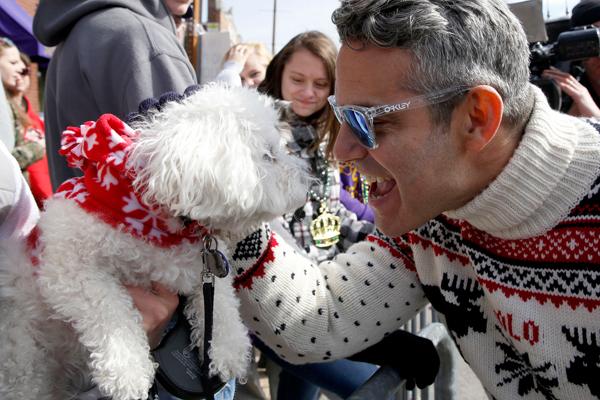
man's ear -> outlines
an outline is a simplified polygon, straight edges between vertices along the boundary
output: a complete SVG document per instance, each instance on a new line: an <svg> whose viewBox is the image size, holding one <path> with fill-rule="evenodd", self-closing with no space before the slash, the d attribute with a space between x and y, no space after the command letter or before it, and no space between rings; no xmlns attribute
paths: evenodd
<svg viewBox="0 0 600 400"><path fill-rule="evenodd" d="M464 116L465 116L462 135L463 147L465 150L478 152L482 150L491 142L498 130L502 121L503 107L503 101L500 95L492 86L482 85L473 88L469 91L463 104Z"/></svg>

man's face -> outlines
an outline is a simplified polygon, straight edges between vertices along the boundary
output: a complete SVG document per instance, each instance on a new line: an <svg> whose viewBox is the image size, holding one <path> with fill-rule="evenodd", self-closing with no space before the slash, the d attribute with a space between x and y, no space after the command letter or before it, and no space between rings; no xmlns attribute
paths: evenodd
<svg viewBox="0 0 600 400"><path fill-rule="evenodd" d="M433 126L427 106L384 115L374 120L378 149L368 150L360 145L347 124L342 124L334 149L335 157L341 161L355 161L361 173L377 183L372 184L369 202L376 214L376 224L386 234L396 236L416 228L444 211L456 208L465 203L458 192L460 173L453 172L460 146L453 139L454 121L447 127ZM371 46L357 51L343 45L338 56L336 87L335 93L338 105L354 105L371 106L396 103L419 94L406 89L405 85L412 57L408 51L400 49L384 49Z"/></svg>

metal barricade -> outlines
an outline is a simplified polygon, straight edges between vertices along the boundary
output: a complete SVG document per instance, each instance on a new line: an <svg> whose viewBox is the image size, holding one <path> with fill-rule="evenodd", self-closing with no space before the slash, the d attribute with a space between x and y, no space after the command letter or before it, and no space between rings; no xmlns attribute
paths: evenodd
<svg viewBox="0 0 600 400"><path fill-rule="evenodd" d="M456 392L454 388L456 368L455 362L460 355L445 326L438 321L437 314L429 305L403 327L407 331L429 339L433 342L437 349L440 357L440 368L434 385L421 390L417 389L410 391L405 390L405 379L399 375L397 371L390 367L382 367L364 384L351 395L347 400L383 400L387 399L406 400L456 400Z"/></svg>

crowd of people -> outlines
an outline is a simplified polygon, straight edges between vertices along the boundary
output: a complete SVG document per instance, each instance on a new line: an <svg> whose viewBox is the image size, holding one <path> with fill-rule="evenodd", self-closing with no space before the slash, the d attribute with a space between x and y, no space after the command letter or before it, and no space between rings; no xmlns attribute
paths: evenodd
<svg viewBox="0 0 600 400"><path fill-rule="evenodd" d="M236 43L224 54L221 72L214 79L227 85L249 87L276 99L281 133L291 153L308 162L313 180L305 205L265 224L231 249L231 263L242 315L257 350L280 368L276 399L314 400L323 389L344 399L366 382L381 364L397 367L409 381L421 387L432 384L440 362L429 346L406 349L407 338L395 333L428 303L440 314L454 341L492 399L600 399L600 287L600 120L600 56L580 61L585 71L582 81L555 67L543 72L573 101L565 114L551 109L542 91L530 83L528 43L520 22L501 0L443 1L343 0L332 16L341 40L341 48L320 31L300 32L272 56L262 43ZM0 156L3 167L0 177L0 240L26 237L43 209L43 203L61 183L77 174L58 153L62 129L110 113L122 118L165 93L183 94L199 82L177 34L177 21L188 12L191 0L107 1L40 0L34 21L35 36L45 45L57 47L47 70L43 121L25 95L29 85L30 61L9 38L0 38L0 70L2 85L0 108ZM176 313L179 297L159 285L155 291L129 287L153 347L159 344ZM574 26L600 25L600 0L583 0L574 7L571 20ZM214 397L220 400L233 400L236 382L230 382ZM81 398L101 398L98 388L88 389ZM250 253L244 243L251 240L260 248ZM160 399L175 398L159 387Z"/></svg>
<svg viewBox="0 0 600 400"><path fill-rule="evenodd" d="M44 123L33 109L29 100L25 94L30 84L30 62L27 55L21 53L16 45L9 38L0 38L0 73L2 77L3 90L5 91L10 109L11 115L10 119L13 123L14 143L11 153L17 160L25 178L28 182L38 206L42 206L44 200L51 196L52 190L50 182L45 148Z"/></svg>

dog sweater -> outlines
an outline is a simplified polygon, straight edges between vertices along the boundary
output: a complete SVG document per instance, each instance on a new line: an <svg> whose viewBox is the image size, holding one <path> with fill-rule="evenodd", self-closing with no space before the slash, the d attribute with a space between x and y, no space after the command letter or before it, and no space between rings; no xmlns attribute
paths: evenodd
<svg viewBox="0 0 600 400"><path fill-rule="evenodd" d="M479 378L492 399L579 399L600 398L600 202L600 125L558 113L550 109L542 93L534 88L535 106L520 143L506 167L485 190L461 208L441 215L401 237L391 238L377 232L333 260L316 265L294 251L266 226L238 243L232 258L244 318L250 329L285 359L294 363L322 361L346 357L374 344L409 320L428 302L438 311L464 358Z"/></svg>

